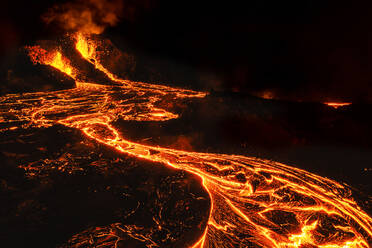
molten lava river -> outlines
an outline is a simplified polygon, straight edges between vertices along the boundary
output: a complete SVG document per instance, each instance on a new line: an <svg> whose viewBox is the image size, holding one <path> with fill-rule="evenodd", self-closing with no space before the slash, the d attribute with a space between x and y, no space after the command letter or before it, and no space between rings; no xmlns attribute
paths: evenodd
<svg viewBox="0 0 372 248"><path fill-rule="evenodd" d="M76 81L76 88L49 92L42 92L6 95L0 98L0 122L7 125L1 131L32 128L41 128L60 125L79 130L89 139L122 153L140 159L158 163L191 173L201 178L202 185L210 197L210 208L208 222L202 227L203 233L190 247L266 247L270 248L299 247L341 248L370 247L372 240L372 218L360 208L352 197L350 189L332 180L281 163L250 157L234 155L191 152L141 144L128 140L113 123L119 119L127 121L155 121L162 122L179 117L177 114L166 111L159 103L164 100L174 102L188 98L203 98L206 93L121 79L107 69L97 54L97 45L95 40L81 34L74 34L72 38L76 49L84 59L109 78L111 83L106 85L84 80L79 70L73 66L68 57L58 50L46 50L38 46L27 47L30 58L35 63L50 66L66 74ZM100 244L93 247L116 247L120 240L120 235L113 231L115 226L133 238L143 241L146 247L162 247L162 244L141 233L137 227L114 224L109 227L97 227L91 234L78 233L72 239L77 240L74 247L89 247L90 234L100 238Z"/></svg>

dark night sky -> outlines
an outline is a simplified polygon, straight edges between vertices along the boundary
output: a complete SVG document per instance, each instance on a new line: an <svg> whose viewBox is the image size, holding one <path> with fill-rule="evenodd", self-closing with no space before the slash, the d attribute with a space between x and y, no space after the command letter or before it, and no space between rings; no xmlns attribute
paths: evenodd
<svg viewBox="0 0 372 248"><path fill-rule="evenodd" d="M372 3L359 1L349 2L335 1L244 1L249 3L209 1L195 1L134 0L125 2L126 7L121 21L117 26L107 29L104 34L118 37L137 49L147 54L168 59L197 69L215 74L222 80L222 86L207 85L211 90L248 92L267 90L273 90L278 97L312 100L336 99L358 101L372 101L372 87L368 85L372 76L370 70L371 52L368 48L369 43ZM1 53L49 36L58 34L62 31L53 26L46 26L39 17L52 6L63 1L8 1L3 8L3 13L0 19L1 45Z"/></svg>

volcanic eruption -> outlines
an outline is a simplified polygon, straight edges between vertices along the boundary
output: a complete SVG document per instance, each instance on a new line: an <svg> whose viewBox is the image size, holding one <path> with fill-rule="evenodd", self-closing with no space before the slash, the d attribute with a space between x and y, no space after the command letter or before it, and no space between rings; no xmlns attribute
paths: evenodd
<svg viewBox="0 0 372 248"><path fill-rule="evenodd" d="M59 124L79 130L91 139L137 158L156 162L192 173L200 177L211 201L209 217L204 233L192 247L255 247L369 247L372 234L372 218L361 210L353 199L348 188L336 182L284 164L245 156L220 154L191 152L141 144L129 141L113 124L118 119L141 121L166 121L178 117L177 113L172 113L164 109L159 103L164 97L168 101L178 101L184 98L206 97L206 93L120 79L103 66L96 54L97 45L94 40L81 33L76 33L70 37L75 41L75 47L82 57L108 76L112 85L104 85L93 82L81 81L79 74L85 73L71 66L70 60L59 51L49 51L37 46L27 47L32 62L54 67L76 81L76 88L58 91L7 95L1 98L2 124L7 124L2 131L34 127L42 128ZM101 247L115 247L121 237L104 227L97 227L96 231L104 240ZM123 225L119 229L136 239L144 240L147 247L161 247L162 244L138 233L136 228ZM85 232L72 238L76 243L74 247L79 247L88 241L90 234Z"/></svg>
<svg viewBox="0 0 372 248"><path fill-rule="evenodd" d="M98 71L106 76L106 85L86 76L85 71L78 67L74 61L59 48L46 48L39 45L25 47L31 60L35 64L53 67L75 81L75 88L53 91L4 95L0 99L0 116L1 132L10 132L15 130L40 129L56 126L61 126L81 132L85 138L117 152L118 157L127 155L140 161L146 161L169 168L186 171L200 178L202 186L209 196L210 206L206 222L199 225L201 235L184 246L192 248L232 247L303 248L308 247L331 248L341 247L345 248L370 247L372 240L372 218L360 208L352 196L350 188L340 183L282 163L247 156L186 151L134 142L126 138L126 134L117 124L118 120L142 122L165 122L179 117L178 113L173 113L168 107L169 103L188 101L206 97L209 93L142 82L136 82L121 78L113 73L105 64L99 51L100 47L100 37L91 35L103 32L100 26L92 26L90 14L83 14L89 21L80 31L69 34L66 39L74 43L74 48L83 60L91 65ZM73 235L60 247L127 247L121 242L124 234L139 242L146 247L175 247L164 245L166 238L154 238L154 233L165 228L162 222L158 221L155 230L147 231L142 227L118 222L103 226L94 226ZM36 177L45 170L43 164L49 163L62 170L67 169L63 159L56 160L44 159L42 163L19 164L31 177ZM112 14L103 15L103 25L112 25L116 19ZM69 20L65 18L52 18L51 22ZM77 26L70 24L67 29L74 30ZM337 107L342 105L326 103L331 106ZM100 1L89 1L96 4ZM76 12L68 13L74 16Z"/></svg>

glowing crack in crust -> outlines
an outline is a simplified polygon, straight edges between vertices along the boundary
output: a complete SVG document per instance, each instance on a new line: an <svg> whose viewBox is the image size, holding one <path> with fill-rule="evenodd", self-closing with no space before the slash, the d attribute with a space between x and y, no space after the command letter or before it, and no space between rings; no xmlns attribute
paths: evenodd
<svg viewBox="0 0 372 248"><path fill-rule="evenodd" d="M171 101L187 97L204 97L205 93L119 79L102 65L96 55L96 43L80 34L76 34L76 48L83 57L117 84L110 86L84 82L77 78L78 72L60 52L56 51L49 52L39 47L28 47L33 62L53 66L76 80L76 88L52 92L44 92L20 94L10 94L0 98L0 122L9 124L3 131L16 128L43 127L60 124L81 130L86 136L121 152L140 158L156 162L192 173L201 177L205 189L209 194L211 201L209 220L204 233L192 247L262 247L273 248L298 247L343 248L370 247L372 236L372 218L362 211L351 197L351 193L348 188L336 182L299 169L276 162L236 155L191 152L138 144L125 139L125 136L112 123L118 119L142 121L164 121L179 117L157 106L158 101L164 99ZM114 229L119 227L113 224L111 228L97 228L96 233L106 247L116 247L120 237L116 235ZM145 241L148 247L161 247L161 245L136 233L135 229L128 227L122 230L135 239Z"/></svg>

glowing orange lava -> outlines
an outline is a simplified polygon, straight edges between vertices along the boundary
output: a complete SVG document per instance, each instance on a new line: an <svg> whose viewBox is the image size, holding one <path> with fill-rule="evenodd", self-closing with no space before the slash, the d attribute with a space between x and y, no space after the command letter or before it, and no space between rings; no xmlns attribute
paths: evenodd
<svg viewBox="0 0 372 248"><path fill-rule="evenodd" d="M135 82L128 80L121 79L119 78L104 67L100 62L99 56L96 51L97 46L97 42L89 37L85 36L81 33L77 33L74 37L76 41L75 46L76 50L80 53L82 57L95 66L95 68L105 73L108 78L120 85L125 85L128 87L139 89L144 89L152 91L162 95L170 93L174 94L178 97L205 97L207 93L193 91L191 90L179 89L162 85L156 85L140 82Z"/></svg>
<svg viewBox="0 0 372 248"><path fill-rule="evenodd" d="M349 102L342 102L344 103L336 102L326 102L323 104L325 104L336 109L340 107L342 107L347 106L353 104Z"/></svg>
<svg viewBox="0 0 372 248"><path fill-rule="evenodd" d="M295 247L346 248L369 247L372 240L372 218L359 208L348 188L332 180L315 175L306 171L276 162L237 155L190 152L141 144L129 141L112 123L118 119L142 121L165 121L179 116L160 108L157 103L166 96L171 102L186 97L204 97L204 93L120 79L110 72L101 64L96 52L96 42L77 33L76 38L76 48L84 58L118 84L111 86L80 82L76 88L61 91L6 95L0 99L0 122L13 124L10 128L45 127L58 124L81 130L86 136L119 151L139 158L161 163L167 166L187 171L201 177L204 187L209 194L211 201L209 221L202 236L192 247L257 247L278 248ZM34 47L29 54L34 61L59 69L74 78L76 69L70 67L67 59L57 52L51 57L40 48ZM122 230L134 238L138 238L134 229L127 228ZM119 237L108 231L101 234L118 238L109 247L115 247ZM149 239L147 247L162 247Z"/></svg>
<svg viewBox="0 0 372 248"><path fill-rule="evenodd" d="M61 52L57 50L50 52L38 46L34 46L30 47L26 47L29 53L28 53L33 63L46 64L51 66L57 69L71 77L75 79L76 79L76 71L70 64L69 60L66 58L62 56Z"/></svg>

